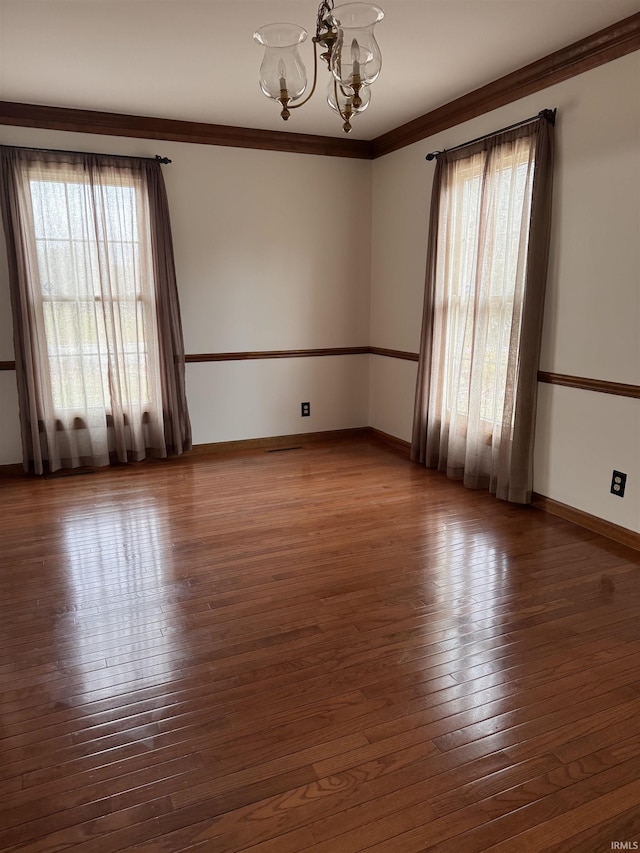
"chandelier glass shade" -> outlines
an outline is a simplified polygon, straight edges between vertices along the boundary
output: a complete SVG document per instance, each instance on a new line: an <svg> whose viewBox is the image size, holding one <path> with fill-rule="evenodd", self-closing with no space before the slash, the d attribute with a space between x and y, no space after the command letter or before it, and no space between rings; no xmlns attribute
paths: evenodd
<svg viewBox="0 0 640 853"><path fill-rule="evenodd" d="M342 117L344 132L351 131L351 120L366 109L370 102L370 86L379 76L382 63L381 53L374 34L374 27L385 15L380 8L370 3L354 2L335 7L333 0L323 0L318 10L316 33L312 40L314 45L314 66L311 90L304 100L300 100L307 92L307 73L298 50L309 34L303 27L288 23L274 23L259 28L254 34L255 41L264 48L259 81L262 92L281 106L281 117L288 121L290 110L304 105L312 96L316 88L318 72L318 44L324 49L321 55L332 75L327 94L328 105Z"/></svg>
<svg viewBox="0 0 640 853"><path fill-rule="evenodd" d="M331 56L330 68L336 80L346 88L359 84L367 86L372 84L379 75L382 63L382 56L373 31L375 26L385 15L378 7L366 3L354 2L346 4L335 9L334 18L337 28L337 37L335 46Z"/></svg>
<svg viewBox="0 0 640 853"><path fill-rule="evenodd" d="M254 35L254 39L265 48L260 71L260 87L265 96L279 101L282 85L286 88L291 102L298 100L305 92L307 84L306 70L298 51L298 46L306 40L308 34L305 29L294 24L285 24L273 23L260 28Z"/></svg>

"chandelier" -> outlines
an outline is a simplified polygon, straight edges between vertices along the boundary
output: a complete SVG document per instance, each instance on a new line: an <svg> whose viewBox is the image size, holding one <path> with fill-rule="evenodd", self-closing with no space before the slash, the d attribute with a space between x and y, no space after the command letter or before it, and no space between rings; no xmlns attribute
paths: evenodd
<svg viewBox="0 0 640 853"><path fill-rule="evenodd" d="M368 3L354 2L334 7L334 0L323 0L318 9L316 33L312 39L314 46L314 66L312 87L307 97L301 100L307 88L307 73L297 48L307 39L308 31L298 25L287 23L274 23L259 28L254 34L254 40L264 48L264 55L260 69L260 88L267 97L280 103L282 120L289 120L290 111L306 104L315 92L318 73L318 44L325 48L320 57L326 61L331 75L327 91L327 101L330 107L341 116L345 133L350 133L352 119L366 110L370 102L370 85L379 77L382 61L381 52L374 35L374 27L385 15L379 7Z"/></svg>

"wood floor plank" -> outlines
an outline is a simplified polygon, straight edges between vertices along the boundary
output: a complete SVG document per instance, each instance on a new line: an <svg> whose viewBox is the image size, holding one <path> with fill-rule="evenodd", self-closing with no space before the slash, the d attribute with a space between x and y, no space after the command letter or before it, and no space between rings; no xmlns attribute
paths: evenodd
<svg viewBox="0 0 640 853"><path fill-rule="evenodd" d="M551 817L541 825L536 826L508 840L486 848L487 853L506 853L513 850L515 844L521 853L536 853L547 850L550 844L555 844L575 834L577 830L590 829L611 818L617 818L639 803L640 797L640 781L635 780L612 791L559 815Z"/></svg>
<svg viewBox="0 0 640 853"><path fill-rule="evenodd" d="M89 476L3 479L0 491L0 850L28 853L183 853L391 853L524 853L537 851L599 853L615 840L637 841L640 764L640 554L534 509L506 504L413 464L374 440L323 441L292 452L239 451L108 469Z"/></svg>
<svg viewBox="0 0 640 853"><path fill-rule="evenodd" d="M545 847L545 853L582 853L582 851L611 850L613 842L630 845L627 849L632 849L636 846L640 847L640 810L636 805L622 813L615 814L612 818L599 820L597 824L584 828L580 827L574 835L565 836L561 842ZM622 847L617 849L626 849Z"/></svg>

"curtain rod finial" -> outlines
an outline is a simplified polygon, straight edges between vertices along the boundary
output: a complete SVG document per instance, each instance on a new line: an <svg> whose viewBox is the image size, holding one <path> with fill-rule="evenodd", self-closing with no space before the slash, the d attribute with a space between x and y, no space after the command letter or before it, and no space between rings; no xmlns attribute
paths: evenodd
<svg viewBox="0 0 640 853"><path fill-rule="evenodd" d="M162 156L156 154L155 157L156 161L157 161L161 164L171 164L172 160L166 157L160 157Z"/></svg>
<svg viewBox="0 0 640 853"><path fill-rule="evenodd" d="M446 150L451 151L455 151L473 144L482 142L493 137L497 137L500 134L517 129L531 123L537 119L544 118L553 126L555 125L557 108L551 109L543 109L535 116L516 123L495 132L486 134L482 136L465 143L458 145ZM426 155L426 159L430 161L436 158L440 154L444 151L435 151Z"/></svg>

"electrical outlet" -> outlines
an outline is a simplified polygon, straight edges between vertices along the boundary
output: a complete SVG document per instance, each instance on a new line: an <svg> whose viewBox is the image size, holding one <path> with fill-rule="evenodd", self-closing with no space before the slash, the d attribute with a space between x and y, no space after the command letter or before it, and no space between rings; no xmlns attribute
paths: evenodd
<svg viewBox="0 0 640 853"><path fill-rule="evenodd" d="M301 417L309 417L310 415L310 402L302 402L301 405Z"/></svg>
<svg viewBox="0 0 640 853"><path fill-rule="evenodd" d="M612 474L612 478L610 490L611 493L620 497L624 497L627 475L625 473L614 470Z"/></svg>

